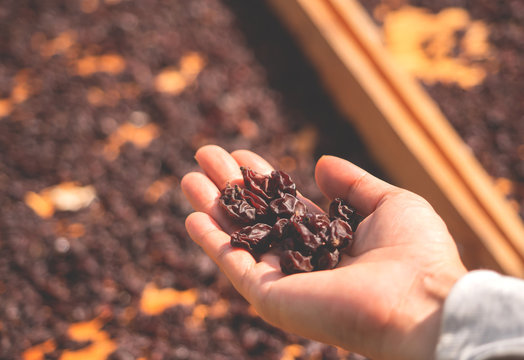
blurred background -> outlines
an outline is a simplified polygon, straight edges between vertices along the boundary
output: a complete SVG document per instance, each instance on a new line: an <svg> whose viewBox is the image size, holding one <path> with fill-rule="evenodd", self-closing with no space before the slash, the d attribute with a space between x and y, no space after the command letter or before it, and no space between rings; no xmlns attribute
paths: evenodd
<svg viewBox="0 0 524 360"><path fill-rule="evenodd" d="M282 332L264 323L185 233L184 218L192 211L180 190L179 181L186 172L198 169L192 155L200 146L213 143L230 150L245 148L258 152L278 168L290 173L303 193L325 207L326 203L313 182L314 164L321 154L337 155L352 161L378 176L388 180L370 157L355 131L332 105L313 69L290 36L263 2L204 0L181 1L165 0L3 0L0 4L0 288L0 359L359 359L358 355ZM522 212L524 169L524 105L520 98L524 90L524 9L521 1L383 1L362 2L383 32L385 44L402 65L419 78L514 206ZM404 24L423 25L424 31L406 33Z"/></svg>

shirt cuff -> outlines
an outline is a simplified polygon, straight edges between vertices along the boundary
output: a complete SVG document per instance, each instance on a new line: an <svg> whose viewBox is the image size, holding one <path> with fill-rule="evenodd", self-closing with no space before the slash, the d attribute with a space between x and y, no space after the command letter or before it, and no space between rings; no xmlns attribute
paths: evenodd
<svg viewBox="0 0 524 360"><path fill-rule="evenodd" d="M436 360L480 360L511 356L524 356L524 281L485 270L477 270L469 273L463 277L455 284L447 298L444 305L440 336L437 344L436 355Z"/></svg>

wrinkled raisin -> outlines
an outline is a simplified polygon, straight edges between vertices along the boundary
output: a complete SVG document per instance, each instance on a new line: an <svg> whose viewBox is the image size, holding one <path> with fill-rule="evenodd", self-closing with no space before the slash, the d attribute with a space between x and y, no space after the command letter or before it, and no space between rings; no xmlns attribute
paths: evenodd
<svg viewBox="0 0 524 360"><path fill-rule="evenodd" d="M329 217L333 219L334 218L339 218L345 221L350 225L353 232L356 231L359 224L363 219L363 216L357 213L355 209L350 206L347 202L340 198L335 198L331 203L329 207Z"/></svg>
<svg viewBox="0 0 524 360"><path fill-rule="evenodd" d="M301 223L293 223L297 235L295 239L298 246L303 252L310 253L314 252L315 250L323 244L322 240L320 236L310 231L307 226Z"/></svg>
<svg viewBox="0 0 524 360"><path fill-rule="evenodd" d="M281 218L276 221L272 228L271 233L272 237L277 241L278 241L288 236L290 228L290 224L291 224L290 220L286 218Z"/></svg>
<svg viewBox="0 0 524 360"><path fill-rule="evenodd" d="M332 251L324 247L319 249L315 255L315 270L325 270L332 269L338 264L339 260L339 251L336 249Z"/></svg>
<svg viewBox="0 0 524 360"><path fill-rule="evenodd" d="M225 209L228 215L234 219L242 223L250 223L254 221L256 216L256 209L252 204L248 203L244 197L242 189L241 189L236 185L233 187L228 184L223 191L219 203L223 209Z"/></svg>
<svg viewBox="0 0 524 360"><path fill-rule="evenodd" d="M305 205L298 199L294 196L286 192L283 196L272 201L269 206L272 211L277 217L286 218L290 218L294 215L301 216L306 214L307 209Z"/></svg>
<svg viewBox="0 0 524 360"><path fill-rule="evenodd" d="M302 272L309 272L313 270L313 266L311 262L312 256L303 256L300 252L291 250L285 250L282 254L280 258L280 264L282 272L286 274L290 274Z"/></svg>
<svg viewBox="0 0 524 360"><path fill-rule="evenodd" d="M314 233L320 237L324 244L328 239L330 228L329 229L330 221L328 216L324 214L314 213L309 213L301 219L308 228Z"/></svg>
<svg viewBox="0 0 524 360"><path fill-rule="evenodd" d="M270 178L262 174L256 172L250 169L245 167L240 167L243 178L245 186L248 189L259 196L267 200L271 198L269 191L269 182Z"/></svg>
<svg viewBox="0 0 524 360"><path fill-rule="evenodd" d="M287 193L296 196L296 185L291 179L289 175L282 171L272 171L269 182L269 187L272 193L281 195Z"/></svg>
<svg viewBox="0 0 524 360"><path fill-rule="evenodd" d="M266 202L260 197L247 189L243 189L242 193L243 197L251 206L255 208L255 216L258 217L262 217L266 215L268 211L268 206Z"/></svg>
<svg viewBox="0 0 524 360"><path fill-rule="evenodd" d="M259 223L252 226L247 226L231 234L231 238L230 242L233 247L239 247L249 251L251 254L255 255L260 254L265 252L269 249L271 240L270 239L270 235L272 227L270 225Z"/></svg>
<svg viewBox="0 0 524 360"><path fill-rule="evenodd" d="M328 243L332 248L337 249L343 248L347 246L353 238L351 229L350 225L346 222L342 220L337 218L338 219L333 220L329 226L330 228L330 234L328 238Z"/></svg>

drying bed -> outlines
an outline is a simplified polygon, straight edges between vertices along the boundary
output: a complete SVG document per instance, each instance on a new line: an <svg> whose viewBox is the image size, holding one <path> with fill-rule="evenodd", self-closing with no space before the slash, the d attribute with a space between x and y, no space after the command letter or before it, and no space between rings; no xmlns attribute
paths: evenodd
<svg viewBox="0 0 524 360"><path fill-rule="evenodd" d="M183 221L191 211L180 190L179 181L184 174L197 168L193 156L199 146L213 142L229 150L246 147L268 158L276 167L289 172L303 193L324 206L328 205L313 183L314 160L323 152L346 157L382 177L353 130L331 104L311 69L284 30L263 5L201 0L184 3L175 1L57 0L42 2L12 0L0 3L0 297L0 358L9 359L109 358L114 359L229 359L233 358L276 359L298 358L357 359L356 355L279 331L263 322L186 234Z"/></svg>

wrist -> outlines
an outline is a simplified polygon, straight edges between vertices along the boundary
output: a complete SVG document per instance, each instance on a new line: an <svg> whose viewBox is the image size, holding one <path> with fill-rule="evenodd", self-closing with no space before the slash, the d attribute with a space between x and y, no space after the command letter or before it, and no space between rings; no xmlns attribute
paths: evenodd
<svg viewBox="0 0 524 360"><path fill-rule="evenodd" d="M415 316L411 332L412 344L410 350L409 359L434 359L436 348L440 333L442 319L444 308L444 304L451 290L458 280L468 272L459 261L451 269L449 263L436 270L425 272L421 277L419 304L415 309L420 309Z"/></svg>
<svg viewBox="0 0 524 360"><path fill-rule="evenodd" d="M403 302L394 311L393 317L398 319L390 344L398 350L397 355L385 354L384 359L393 359L414 360L419 359L430 360L435 358L435 351L439 336L445 300L454 285L467 271L459 261L453 264L449 263L422 269L414 277L413 283Z"/></svg>

